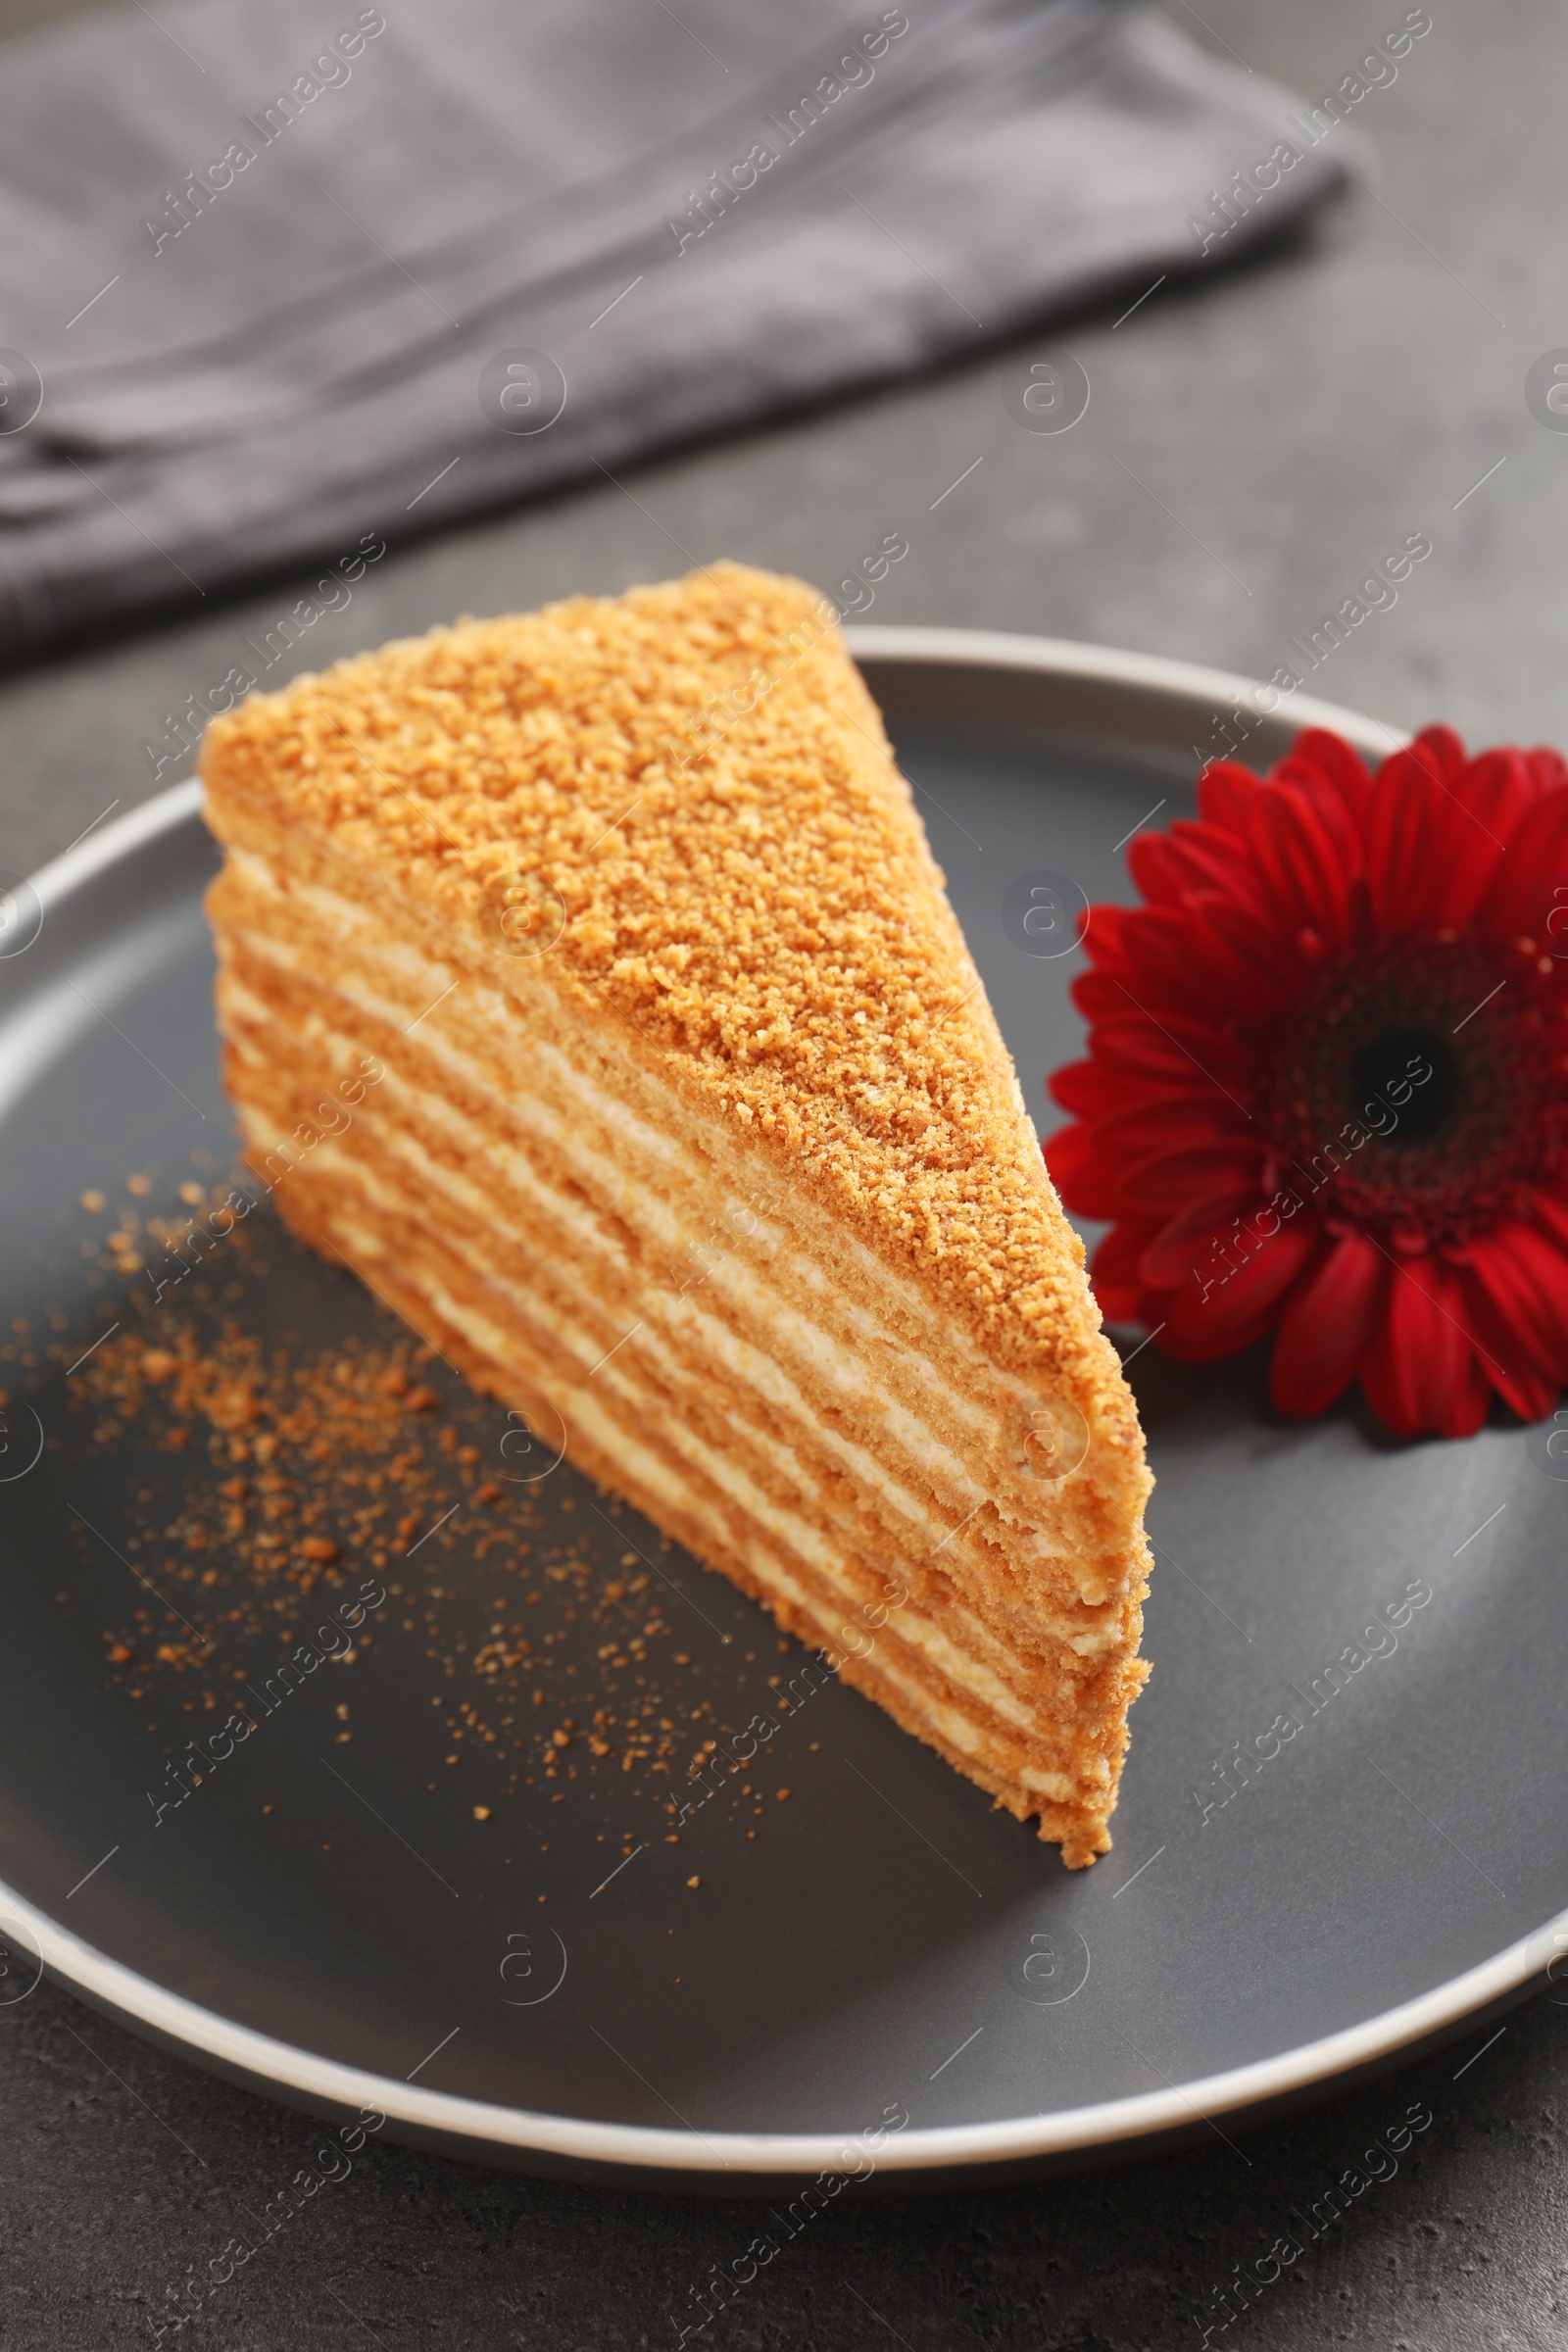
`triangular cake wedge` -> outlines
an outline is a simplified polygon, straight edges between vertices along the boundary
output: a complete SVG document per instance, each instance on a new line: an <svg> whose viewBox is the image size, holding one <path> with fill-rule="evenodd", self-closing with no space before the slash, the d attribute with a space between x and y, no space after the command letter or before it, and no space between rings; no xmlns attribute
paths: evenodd
<svg viewBox="0 0 1568 2352"><path fill-rule="evenodd" d="M210 726L202 760L209 821L227 855L211 894L226 1080L252 1159L294 1231L345 1259L473 1381L546 1432L566 1426L568 1458L759 1600L902 1724L1081 1866L1105 1850L1139 1663L1148 1478L1137 1417L1029 1124L1018 1083L874 706L819 597L798 583L724 564L674 583L436 630L251 699ZM345 1111L333 1084L367 1064L385 1073Z"/></svg>

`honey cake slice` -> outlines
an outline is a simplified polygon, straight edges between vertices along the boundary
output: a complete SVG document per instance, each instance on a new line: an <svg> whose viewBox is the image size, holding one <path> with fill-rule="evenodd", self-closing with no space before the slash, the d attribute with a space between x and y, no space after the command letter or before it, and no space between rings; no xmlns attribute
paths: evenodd
<svg viewBox="0 0 1568 2352"><path fill-rule="evenodd" d="M226 855L210 896L226 1081L250 1158L296 1234L345 1260L473 1382L545 1431L564 1421L569 1459L747 1592L1078 1868L1105 1850L1140 1662L1148 1476L1136 1413L1029 1123L1018 1083L879 716L820 597L801 583L725 564L671 583L433 630L251 699L210 725L201 760L209 822ZM369 1060L386 1074L348 1111L326 1090Z"/></svg>

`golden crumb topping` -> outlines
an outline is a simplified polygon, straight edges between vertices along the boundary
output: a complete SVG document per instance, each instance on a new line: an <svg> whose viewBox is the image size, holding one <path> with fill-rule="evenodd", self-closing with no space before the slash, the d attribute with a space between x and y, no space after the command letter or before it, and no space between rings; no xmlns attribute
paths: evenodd
<svg viewBox="0 0 1568 2352"><path fill-rule="evenodd" d="M801 583L723 563L612 600L575 598L526 616L462 621L301 678L212 722L201 760L215 829L226 840L251 812L300 839L323 835L358 867L385 874L389 923L400 893L438 924L452 967L566 989L633 1026L648 1047L924 1283L954 1301L986 1350L1022 1372L1053 1365L1096 1386L1102 1431L1137 1446L1136 1423L1082 1274L1082 1251L1053 1194L997 1027L874 707L821 598Z"/></svg>

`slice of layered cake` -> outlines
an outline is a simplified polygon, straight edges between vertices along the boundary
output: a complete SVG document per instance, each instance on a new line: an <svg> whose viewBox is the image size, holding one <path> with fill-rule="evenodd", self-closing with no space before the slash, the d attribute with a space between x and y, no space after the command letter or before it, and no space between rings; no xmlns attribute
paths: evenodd
<svg viewBox="0 0 1568 2352"><path fill-rule="evenodd" d="M251 1157L292 1229L351 1264L476 1385L567 1443L568 1457L838 1662L846 1678L1081 1866L1105 1850L1139 1663L1147 1478L1137 1418L1029 1125L1018 1084L874 707L820 600L802 585L725 564L671 584L433 631L251 700L210 727L202 762L210 823L228 854L211 896L227 1081ZM328 1090L369 1058L385 1073L348 1114Z"/></svg>

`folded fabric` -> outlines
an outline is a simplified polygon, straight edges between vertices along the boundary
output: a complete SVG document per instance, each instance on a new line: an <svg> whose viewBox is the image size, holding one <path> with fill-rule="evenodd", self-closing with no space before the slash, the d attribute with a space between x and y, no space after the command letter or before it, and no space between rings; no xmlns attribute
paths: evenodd
<svg viewBox="0 0 1568 2352"><path fill-rule="evenodd" d="M167 0L11 43L0 107L0 640L23 649L172 600L212 596L254 576L498 507L684 441L962 356L1137 279L1206 267L1285 225L1344 177L1346 157L1272 84L1200 53L1134 0L923 0L848 17L828 0L555 0L519 14L505 0L398 0L325 17L318 0Z"/></svg>

